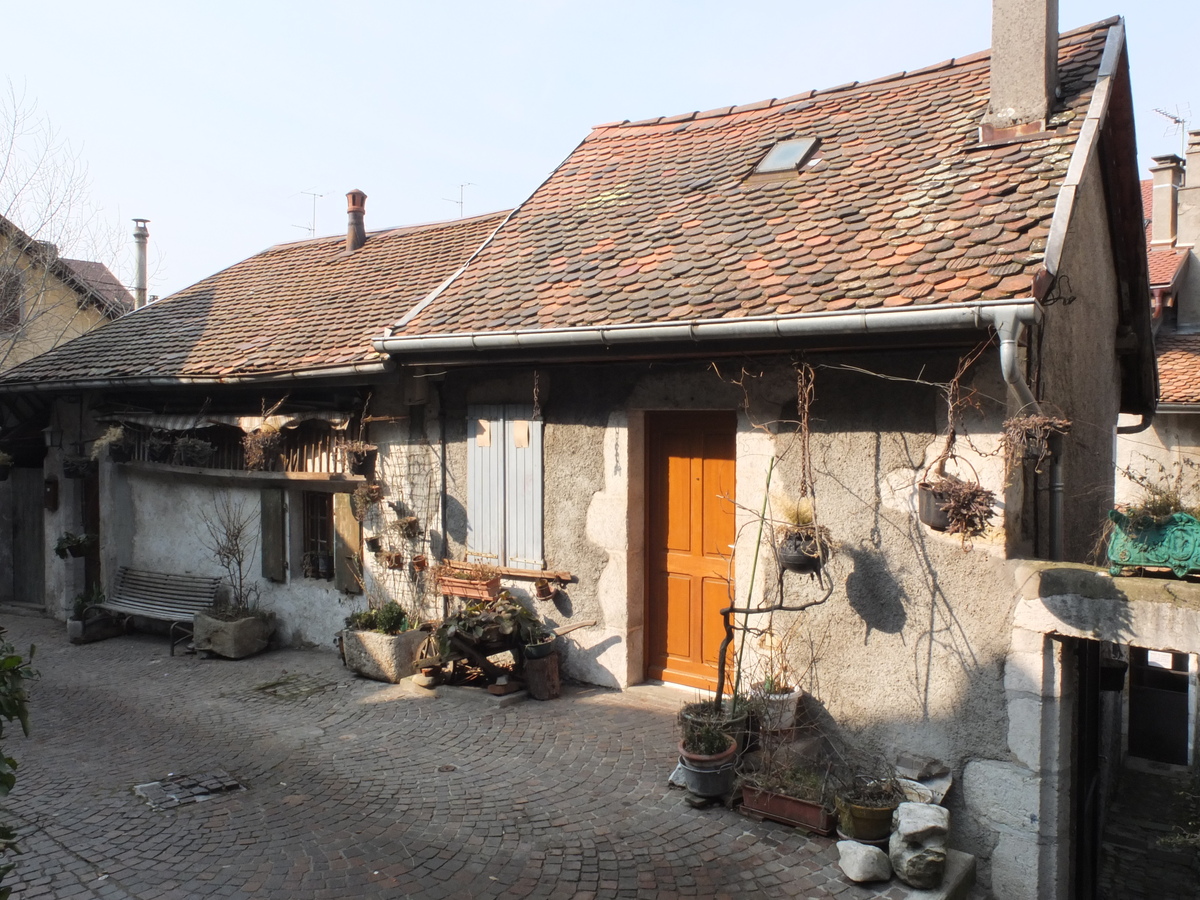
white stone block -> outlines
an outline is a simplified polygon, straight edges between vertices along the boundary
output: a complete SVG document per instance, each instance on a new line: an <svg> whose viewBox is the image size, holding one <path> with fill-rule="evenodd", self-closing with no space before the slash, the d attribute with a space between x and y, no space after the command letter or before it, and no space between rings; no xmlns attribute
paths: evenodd
<svg viewBox="0 0 1200 900"><path fill-rule="evenodd" d="M963 778L963 794L968 810L983 826L992 828L1004 834L1022 836L1036 841L1039 830L1041 779L1033 772L1022 766L1011 763L989 760L975 760L966 765Z"/></svg>
<svg viewBox="0 0 1200 900"><path fill-rule="evenodd" d="M1024 628L1017 627L1013 629L1011 643L1011 652L1043 654L1045 641L1045 635L1039 632L1029 630Z"/></svg>
<svg viewBox="0 0 1200 900"><path fill-rule="evenodd" d="M1040 770L1044 752L1042 725L1043 704L1039 699L1014 697L1009 699L1007 706L1009 724L1007 738L1009 749L1021 764L1031 770Z"/></svg>
<svg viewBox="0 0 1200 900"><path fill-rule="evenodd" d="M1002 834L992 854L991 863L992 895L1007 900L1038 900L1039 849L1036 841L1012 835Z"/></svg>
<svg viewBox="0 0 1200 900"><path fill-rule="evenodd" d="M1044 688L1044 657L1042 653L1010 652L1006 659L1004 674L1005 691L1027 693L1041 696Z"/></svg>

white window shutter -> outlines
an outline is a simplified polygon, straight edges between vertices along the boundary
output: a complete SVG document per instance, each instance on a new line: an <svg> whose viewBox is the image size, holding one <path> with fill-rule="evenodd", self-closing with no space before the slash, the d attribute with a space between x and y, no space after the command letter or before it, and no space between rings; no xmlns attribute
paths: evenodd
<svg viewBox="0 0 1200 900"><path fill-rule="evenodd" d="M506 565L503 558L504 500L504 407L497 405L476 405L468 407L467 437L468 474L467 531L467 557L469 561L497 565Z"/></svg>
<svg viewBox="0 0 1200 900"><path fill-rule="evenodd" d="M505 406L505 456L505 564L516 568L539 569L544 566L543 543L542 421L532 418L532 406Z"/></svg>

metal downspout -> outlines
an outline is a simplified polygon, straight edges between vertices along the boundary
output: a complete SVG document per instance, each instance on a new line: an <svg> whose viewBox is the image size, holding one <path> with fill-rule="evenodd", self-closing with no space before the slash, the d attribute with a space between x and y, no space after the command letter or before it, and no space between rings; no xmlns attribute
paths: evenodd
<svg viewBox="0 0 1200 900"><path fill-rule="evenodd" d="M1042 410L1020 371L1018 349L1025 323L1014 313L1007 310L998 310L993 319L1000 341L1001 367L1006 382L1012 386L1021 402L1020 415L1042 415ZM1064 485L1061 435L1052 434L1050 441L1051 457L1049 511L1049 539L1048 556L1051 561L1062 561L1064 553Z"/></svg>

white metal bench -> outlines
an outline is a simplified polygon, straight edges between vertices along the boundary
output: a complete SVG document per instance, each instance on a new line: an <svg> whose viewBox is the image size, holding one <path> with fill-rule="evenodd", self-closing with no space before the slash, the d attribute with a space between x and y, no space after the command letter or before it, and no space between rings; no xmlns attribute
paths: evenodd
<svg viewBox="0 0 1200 900"><path fill-rule="evenodd" d="M222 578L171 574L120 567L112 594L101 603L89 607L84 612L85 621L89 609L100 613L113 613L127 617L140 617L169 623L170 652L172 656L177 645L191 636L195 613L205 611L214 605L222 585ZM176 638L176 630L183 633Z"/></svg>

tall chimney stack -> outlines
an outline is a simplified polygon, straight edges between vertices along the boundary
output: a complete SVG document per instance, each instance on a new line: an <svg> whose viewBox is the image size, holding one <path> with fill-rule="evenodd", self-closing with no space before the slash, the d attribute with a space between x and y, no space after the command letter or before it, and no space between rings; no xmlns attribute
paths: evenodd
<svg viewBox="0 0 1200 900"><path fill-rule="evenodd" d="M1184 176L1184 186L1179 190L1178 203L1177 245L1200 248L1200 130L1193 130L1188 133L1186 153L1186 172L1190 174Z"/></svg>
<svg viewBox="0 0 1200 900"><path fill-rule="evenodd" d="M1058 84L1057 69L1058 47L1058 0L993 0L992 38L989 106L982 123L982 140L1003 140L1043 131L1054 106Z"/></svg>
<svg viewBox="0 0 1200 900"><path fill-rule="evenodd" d="M346 243L346 250L352 253L363 246L366 240L365 227L364 223L366 194L360 190L351 190L347 195L349 220Z"/></svg>
<svg viewBox="0 0 1200 900"><path fill-rule="evenodd" d="M135 228L134 234L136 259L136 277L134 293L135 299L135 309L140 309L147 304L148 277L147 270L147 254L149 233L146 225L151 220L134 218Z"/></svg>
<svg viewBox="0 0 1200 900"><path fill-rule="evenodd" d="M1184 161L1175 154L1153 157L1154 165L1151 169L1153 180L1151 211L1151 246L1157 248L1173 247L1177 240L1178 190L1182 185Z"/></svg>

